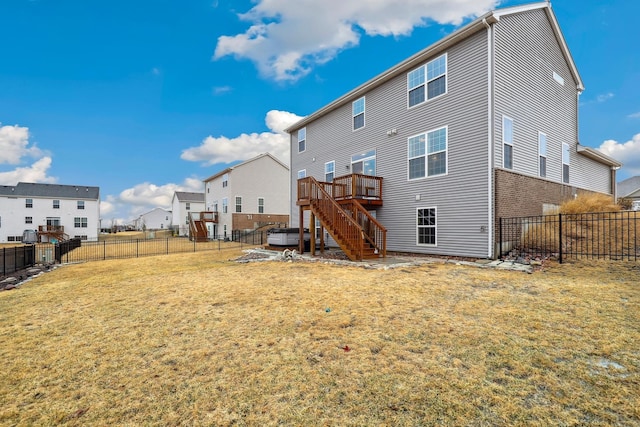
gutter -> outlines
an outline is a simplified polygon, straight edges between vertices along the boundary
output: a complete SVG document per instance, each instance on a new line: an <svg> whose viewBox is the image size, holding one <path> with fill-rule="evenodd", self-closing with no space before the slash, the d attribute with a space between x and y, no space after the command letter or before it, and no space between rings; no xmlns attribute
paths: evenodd
<svg viewBox="0 0 640 427"><path fill-rule="evenodd" d="M482 19L482 23L487 29L487 69L488 79L487 83L488 97L487 113L488 149L488 174L487 178L488 182L488 225L487 229L488 233L487 252L489 259L493 259L495 249L495 245L493 240L495 221L494 203L495 199L494 195L493 182L494 159L493 152L494 137L493 122L494 115L493 78L494 59L493 54L493 37L492 26L488 23L486 19Z"/></svg>

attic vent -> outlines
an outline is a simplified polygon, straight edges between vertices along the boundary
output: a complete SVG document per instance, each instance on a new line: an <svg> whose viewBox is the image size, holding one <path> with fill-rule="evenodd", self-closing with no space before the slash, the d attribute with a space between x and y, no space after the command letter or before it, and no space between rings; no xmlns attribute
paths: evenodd
<svg viewBox="0 0 640 427"><path fill-rule="evenodd" d="M559 84L564 86L564 79L560 75L555 72L553 72L553 77L555 81L559 83Z"/></svg>

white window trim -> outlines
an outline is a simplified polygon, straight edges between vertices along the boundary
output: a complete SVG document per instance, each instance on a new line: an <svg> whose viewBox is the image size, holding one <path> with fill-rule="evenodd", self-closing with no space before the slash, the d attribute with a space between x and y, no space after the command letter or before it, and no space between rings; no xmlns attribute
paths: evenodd
<svg viewBox="0 0 640 427"><path fill-rule="evenodd" d="M242 207L243 205L242 200L242 196L234 196L234 213L242 213ZM238 204L238 199L240 199L240 205L239 203L240 209L240 211L237 210Z"/></svg>
<svg viewBox="0 0 640 427"><path fill-rule="evenodd" d="M265 198L263 197L257 197L257 213L265 213ZM263 210L264 211L260 212L260 202L262 199L262 206Z"/></svg>
<svg viewBox="0 0 640 427"><path fill-rule="evenodd" d="M302 169L297 172L297 175L298 179L306 178L306 169Z"/></svg>
<svg viewBox="0 0 640 427"><path fill-rule="evenodd" d="M514 136L514 120L510 117L502 114L502 127L501 131L502 135L501 137L502 141L502 166L504 169L513 170L515 169L515 165L513 153L514 141L513 142ZM511 164L511 169L505 165L505 148L504 150L505 145L509 145L512 149ZM511 123L511 137L512 139L510 143L505 140L505 120L509 120Z"/></svg>
<svg viewBox="0 0 640 427"><path fill-rule="evenodd" d="M375 169L374 174L369 176L377 176L377 171L378 167L377 162L377 149L373 148L375 149L368 150L363 153L359 154L355 154L351 156L351 158L350 169L352 173L354 168L353 165L362 162L363 164L363 174L364 172L364 164L365 160L375 159ZM369 152L373 152L373 155L368 156L362 158L355 161L353 160L354 156L359 156L364 154L368 154Z"/></svg>
<svg viewBox="0 0 640 427"><path fill-rule="evenodd" d="M306 127L302 127L304 128L299 129L297 133L298 151L298 153L302 153L306 151L306 143L307 139L306 134L307 136ZM300 142L301 142L304 141L304 149L302 150L300 150ZM304 134L304 139L300 139L300 133L303 132Z"/></svg>
<svg viewBox="0 0 640 427"><path fill-rule="evenodd" d="M416 181L440 177L448 175L449 171L448 161L449 161L448 151L449 147L449 138L448 125L439 127L411 136L407 138L407 160L406 164L407 168L407 181ZM429 153L428 148L428 134L445 128L446 140L446 149L444 150L446 158L445 173L429 175L428 170L428 156L431 154L439 153L443 151L438 151L433 153ZM425 154L418 157L424 157L425 165L425 177L410 178L409 160L416 157L409 158L409 139L420 136L421 135L425 135Z"/></svg>
<svg viewBox="0 0 640 427"><path fill-rule="evenodd" d="M333 164L333 170L331 173L333 174L333 178L331 182L335 179L335 161L325 162L324 173L324 178L325 182L329 182L327 179L328 172L327 171L327 165L332 164Z"/></svg>
<svg viewBox="0 0 640 427"><path fill-rule="evenodd" d="M433 206L434 207L420 207L416 208L415 216L416 224L416 246L425 247L438 247L438 218L437 207ZM435 214L436 222L435 227L435 243L431 244L419 243L419 231L420 225L418 225L418 210L433 209ZM421 226L424 227L426 226Z"/></svg>
<svg viewBox="0 0 640 427"><path fill-rule="evenodd" d="M448 93L448 85L449 81L448 74L448 52L447 52L434 58L426 62L422 65L411 70L407 72L406 77L407 77L406 96L407 109L412 109L444 96ZM428 80L428 72L427 65L432 62L436 60L441 58L443 55L445 59L445 89L443 93L431 98L428 97L428 83L434 79ZM425 100L412 106L409 105L409 92L416 88L409 88L409 74L414 71L419 70L417 69L424 68L424 72L425 78L423 85L425 89Z"/></svg>
<svg viewBox="0 0 640 427"><path fill-rule="evenodd" d="M571 170L570 163L571 155L571 151L570 147L568 143L563 142L562 145L562 154L561 152L562 161L561 182L564 184L569 184L571 181L571 176L570 172ZM564 166L567 165L569 170L569 173L566 181L565 182L564 170ZM565 161L564 154L566 151L568 158L566 162Z"/></svg>
<svg viewBox="0 0 640 427"><path fill-rule="evenodd" d="M539 131L538 134L538 177L545 178L546 178L546 169L544 177L541 173L540 164L540 158L543 157L545 158L545 165L547 165L547 154L548 142L547 135L544 133ZM545 149L544 156L541 152L541 136L544 136L545 144Z"/></svg>
<svg viewBox="0 0 640 427"><path fill-rule="evenodd" d="M352 131L354 132L365 128L366 126L366 97L364 96L352 102ZM360 101L361 99L363 102L363 109L362 113L357 114L353 114L353 108L356 102ZM360 128L355 128L354 118L359 115L362 114L363 116L363 124Z"/></svg>
<svg viewBox="0 0 640 427"><path fill-rule="evenodd" d="M223 214L227 214L228 212L228 198L223 198L222 201L222 212Z"/></svg>

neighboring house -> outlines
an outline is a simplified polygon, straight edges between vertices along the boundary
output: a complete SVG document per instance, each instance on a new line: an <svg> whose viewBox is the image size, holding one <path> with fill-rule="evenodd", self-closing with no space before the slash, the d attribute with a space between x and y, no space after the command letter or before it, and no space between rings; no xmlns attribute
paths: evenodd
<svg viewBox="0 0 640 427"><path fill-rule="evenodd" d="M156 208L141 215L134 221L136 230L155 230L170 229L172 222L172 212L161 208Z"/></svg>
<svg viewBox="0 0 640 427"><path fill-rule="evenodd" d="M640 176L635 176L626 179L622 181L617 184L617 198L623 198L630 199L632 204L631 209L635 211L640 211Z"/></svg>
<svg viewBox="0 0 640 427"><path fill-rule="evenodd" d="M39 242L53 242L78 237L84 240L97 240L100 226L100 208L99 187L85 186L30 183L21 182L14 186L0 186L0 243L21 241L24 230L37 230L39 235Z"/></svg>
<svg viewBox="0 0 640 427"><path fill-rule="evenodd" d="M233 231L248 231L274 224L285 226L289 223L289 168L269 153L264 153L220 172L204 180L205 188L205 202L207 211L217 213L217 223L210 223L209 237L224 238L231 238Z"/></svg>
<svg viewBox="0 0 640 427"><path fill-rule="evenodd" d="M338 204L366 219L357 220L361 227L375 224L381 236L386 227L386 249L375 243L372 254L385 249L402 252L496 258L497 226L500 217L542 215L544 206L556 205L582 191L614 195L616 171L622 164L578 142L578 106L583 84L549 3L542 2L491 11L301 120L287 129L291 136L291 211L293 227L315 223L332 232L332 225L314 199L319 194L309 177L335 185L323 185ZM368 217L353 205L355 200L369 212ZM365 232L365 239L374 238Z"/></svg>
<svg viewBox="0 0 640 427"><path fill-rule="evenodd" d="M204 193L188 192L175 191L172 201L172 228L177 231L178 235L183 236L187 236L189 233L189 214L197 213L205 211L205 200Z"/></svg>

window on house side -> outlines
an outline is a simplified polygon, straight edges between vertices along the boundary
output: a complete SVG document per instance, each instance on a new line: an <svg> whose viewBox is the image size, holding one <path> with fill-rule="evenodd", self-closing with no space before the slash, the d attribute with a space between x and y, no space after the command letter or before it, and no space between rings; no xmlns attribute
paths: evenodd
<svg viewBox="0 0 640 427"><path fill-rule="evenodd" d="M228 174L223 174L222 179L222 187L224 188L228 186L228 178L229 178Z"/></svg>
<svg viewBox="0 0 640 427"><path fill-rule="evenodd" d="M59 209L60 207L60 200L53 200L53 209Z"/></svg>
<svg viewBox="0 0 640 427"><path fill-rule="evenodd" d="M352 155L351 162L351 172L355 174L362 174L372 176L376 176L376 150L374 149L360 154Z"/></svg>
<svg viewBox="0 0 640 427"><path fill-rule="evenodd" d="M335 161L333 161L325 163L325 182L333 182L335 171Z"/></svg>
<svg viewBox="0 0 640 427"><path fill-rule="evenodd" d="M264 213L264 198L258 198L258 213Z"/></svg>
<svg viewBox="0 0 640 427"><path fill-rule="evenodd" d="M503 116L503 127L502 131L503 137L503 167L507 169L513 169L513 121L510 117Z"/></svg>
<svg viewBox="0 0 640 427"><path fill-rule="evenodd" d="M359 129L365 126L365 96L352 103L353 126L353 130Z"/></svg>
<svg viewBox="0 0 640 427"><path fill-rule="evenodd" d="M539 165L539 177L546 177L546 171L547 149L547 141L545 133L538 132L538 143Z"/></svg>
<svg viewBox="0 0 640 427"><path fill-rule="evenodd" d="M87 218L85 217L75 217L74 220L74 227L77 228L87 228L87 223L88 225Z"/></svg>
<svg viewBox="0 0 640 427"><path fill-rule="evenodd" d="M235 199L235 212L237 213L241 213L242 211L242 197L238 196L236 196Z"/></svg>
<svg viewBox="0 0 640 427"><path fill-rule="evenodd" d="M31 216L27 216L26 218L25 216L25 223L28 224L32 224L33 220Z"/></svg>
<svg viewBox="0 0 640 427"><path fill-rule="evenodd" d="M85 208L85 202L83 201L77 201L77 209L82 210Z"/></svg>
<svg viewBox="0 0 640 427"><path fill-rule="evenodd" d="M437 236L436 208L417 208L417 245L424 245L435 246L437 243L436 234Z"/></svg>
<svg viewBox="0 0 640 427"><path fill-rule="evenodd" d="M562 165L563 163L562 177L563 183L569 183L570 181L569 175L570 169L570 149L569 144L563 142L562 147Z"/></svg>
<svg viewBox="0 0 640 427"><path fill-rule="evenodd" d="M185 205L186 209L186 210L190 210L190 203L188 202L186 202L186 207Z"/></svg>
<svg viewBox="0 0 640 427"><path fill-rule="evenodd" d="M306 177L306 169L302 169L304 170L299 170L297 174L298 179L301 179Z"/></svg>
<svg viewBox="0 0 640 427"><path fill-rule="evenodd" d="M225 214L228 212L228 200L227 198L223 198L222 201L222 209Z"/></svg>
<svg viewBox="0 0 640 427"><path fill-rule="evenodd" d="M447 54L443 54L424 65L412 71L407 74L408 106L412 107L439 96L445 94L447 89L446 81L447 67Z"/></svg>
<svg viewBox="0 0 640 427"><path fill-rule="evenodd" d="M417 135L408 139L408 159L409 179L418 179L427 176L433 176L447 174L447 127L443 127L423 134Z"/></svg>
<svg viewBox="0 0 640 427"><path fill-rule="evenodd" d="M33 199L29 199L31 198L25 200L25 207L28 208L33 208Z"/></svg>
<svg viewBox="0 0 640 427"><path fill-rule="evenodd" d="M298 132L298 152L300 153L306 151L306 127L301 129Z"/></svg>

